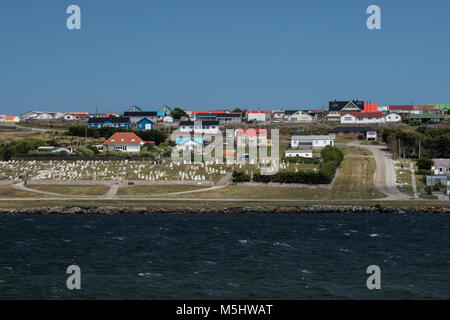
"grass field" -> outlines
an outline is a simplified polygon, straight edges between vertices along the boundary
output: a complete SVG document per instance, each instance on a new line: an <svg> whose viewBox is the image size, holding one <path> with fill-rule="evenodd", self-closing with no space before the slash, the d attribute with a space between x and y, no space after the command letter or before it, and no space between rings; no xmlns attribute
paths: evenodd
<svg viewBox="0 0 450 320"><path fill-rule="evenodd" d="M209 191L180 195L176 197L195 198L232 198L265 199L275 198L284 199L373 199L380 198L384 196L375 189L373 180L373 176L375 172L375 160L371 158L345 158L343 162L342 167L339 171L335 184L332 190L316 189L307 189L283 187L259 186L228 186L224 188Z"/></svg>
<svg viewBox="0 0 450 320"><path fill-rule="evenodd" d="M411 196L414 196L414 194L412 186L412 179L411 172L409 168L405 168L403 169L397 169L396 172L397 181L401 184L397 186L398 190L401 192Z"/></svg>
<svg viewBox="0 0 450 320"><path fill-rule="evenodd" d="M40 194L35 193L16 189L9 185L0 185L0 199L3 198L19 198L46 197L46 195Z"/></svg>
<svg viewBox="0 0 450 320"><path fill-rule="evenodd" d="M28 188L41 191L73 196L98 196L106 194L110 188L104 185L29 185Z"/></svg>
<svg viewBox="0 0 450 320"><path fill-rule="evenodd" d="M52 140L62 145L69 146L69 145L74 146L90 144L98 144L102 143L106 139L100 138L89 138L69 136L65 134L65 131L21 131L17 130L17 131L4 132L0 132L0 142L15 142L24 139L29 138L33 138L48 141Z"/></svg>
<svg viewBox="0 0 450 320"><path fill-rule="evenodd" d="M343 151L344 155L361 156L373 156L373 155L370 150L363 148L355 147L351 146L347 146L345 147L341 147L339 148Z"/></svg>
<svg viewBox="0 0 450 320"><path fill-rule="evenodd" d="M152 196L159 195L167 193L171 193L187 191L199 190L208 188L204 186L186 185L138 185L136 186L128 186L119 188L117 195L120 197L147 196L151 197Z"/></svg>

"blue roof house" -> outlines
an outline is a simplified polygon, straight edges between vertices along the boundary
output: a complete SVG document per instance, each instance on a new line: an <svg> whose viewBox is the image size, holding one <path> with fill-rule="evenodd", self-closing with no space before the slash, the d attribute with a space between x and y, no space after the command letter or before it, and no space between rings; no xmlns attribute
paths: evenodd
<svg viewBox="0 0 450 320"><path fill-rule="evenodd" d="M198 138L194 137L188 138L179 137L176 141L177 148L178 150L182 150L184 152L197 151L201 151L203 147L203 142L204 142L203 138Z"/></svg>
<svg viewBox="0 0 450 320"><path fill-rule="evenodd" d="M152 130L154 127L154 123L150 120L146 118L144 118L142 119L136 123L136 129L139 130Z"/></svg>

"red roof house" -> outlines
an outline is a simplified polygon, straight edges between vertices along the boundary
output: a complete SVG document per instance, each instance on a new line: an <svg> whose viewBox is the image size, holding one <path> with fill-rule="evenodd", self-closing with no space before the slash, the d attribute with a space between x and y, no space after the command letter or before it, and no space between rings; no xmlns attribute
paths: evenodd
<svg viewBox="0 0 450 320"><path fill-rule="evenodd" d="M140 138L135 134L131 132L116 132L108 139L103 143L104 151L116 151L125 152L136 153L140 152L142 145L146 143Z"/></svg>
<svg viewBox="0 0 450 320"><path fill-rule="evenodd" d="M388 108L389 111L409 111L414 110L414 106L412 105L390 105Z"/></svg>

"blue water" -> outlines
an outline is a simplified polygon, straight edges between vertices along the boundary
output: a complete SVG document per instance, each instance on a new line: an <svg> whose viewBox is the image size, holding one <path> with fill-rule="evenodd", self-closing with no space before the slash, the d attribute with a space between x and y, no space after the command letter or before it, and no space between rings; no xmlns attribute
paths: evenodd
<svg viewBox="0 0 450 320"><path fill-rule="evenodd" d="M6 215L0 216L0 299L111 299L373 299L433 299L450 299L450 215L400 214L269 214L193 215L189 214L169 215ZM366 267L377 264L381 269L381 290L368 290L366 286ZM81 267L81 290L68 290L66 268L73 263Z"/></svg>

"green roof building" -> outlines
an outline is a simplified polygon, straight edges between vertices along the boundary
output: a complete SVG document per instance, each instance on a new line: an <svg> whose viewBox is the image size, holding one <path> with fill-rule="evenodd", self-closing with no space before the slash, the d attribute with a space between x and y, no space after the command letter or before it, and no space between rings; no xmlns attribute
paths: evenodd
<svg viewBox="0 0 450 320"><path fill-rule="evenodd" d="M440 104L438 105L441 111L446 110L450 110L450 104Z"/></svg>
<svg viewBox="0 0 450 320"><path fill-rule="evenodd" d="M423 114L410 114L409 117L410 120L419 120L423 123L432 121L433 122L440 122L440 121L443 117L443 116L435 114L425 113Z"/></svg>

